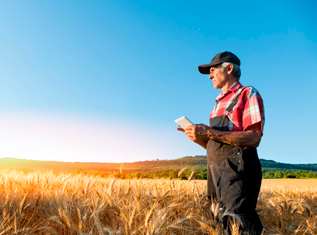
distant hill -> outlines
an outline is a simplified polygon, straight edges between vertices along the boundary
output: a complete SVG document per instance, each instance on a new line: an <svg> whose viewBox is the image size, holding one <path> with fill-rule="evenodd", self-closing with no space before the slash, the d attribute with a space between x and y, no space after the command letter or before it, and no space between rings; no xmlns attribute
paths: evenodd
<svg viewBox="0 0 317 235"><path fill-rule="evenodd" d="M96 171L113 172L118 171L121 167L123 171L128 173L135 172L150 172L171 170L180 169L186 166L187 168L191 169L200 170L206 168L206 163L207 161L206 156L198 156L194 157L184 157L179 159L171 160L163 160L141 161L129 163L106 163L84 162L86 163L78 162L65 162L49 161L29 160L10 158L0 158L0 168L10 168L26 170L31 170L42 169L53 170L54 172L65 171L73 171L79 168L81 168L87 171Z"/></svg>
<svg viewBox="0 0 317 235"><path fill-rule="evenodd" d="M288 170L295 171L302 170L313 171L317 171L317 164L297 164L281 163L271 160L260 159L262 170L271 171L283 171Z"/></svg>
<svg viewBox="0 0 317 235"><path fill-rule="evenodd" d="M187 167L187 169L191 169L197 171L206 169L207 160L207 156L187 156L178 159L170 160L160 160L142 161L127 163L100 163L88 162L84 163L80 162L64 162L48 161L28 160L9 158L0 158L0 168L11 168L27 170L45 169L55 171L53 172L68 171L73 171L79 168L81 168L87 171L93 171L114 172L118 171L121 166L123 171L128 173L137 172L148 172L178 170ZM293 171L304 170L317 172L317 164L295 164L281 163L271 160L260 159L263 171L283 171L288 170Z"/></svg>

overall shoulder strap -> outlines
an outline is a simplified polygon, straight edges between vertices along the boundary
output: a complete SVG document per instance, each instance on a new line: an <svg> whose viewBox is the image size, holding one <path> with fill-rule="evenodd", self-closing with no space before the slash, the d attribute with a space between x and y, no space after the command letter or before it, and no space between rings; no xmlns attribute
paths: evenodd
<svg viewBox="0 0 317 235"><path fill-rule="evenodd" d="M239 93L234 100L232 100L231 104L229 106L226 110L226 111L231 112L236 104L241 94L244 89L248 88L248 86L246 87L244 87Z"/></svg>

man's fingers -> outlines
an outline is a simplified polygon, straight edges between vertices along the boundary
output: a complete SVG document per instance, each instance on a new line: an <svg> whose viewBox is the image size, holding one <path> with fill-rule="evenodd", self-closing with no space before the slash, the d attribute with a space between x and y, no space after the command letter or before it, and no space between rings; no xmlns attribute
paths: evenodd
<svg viewBox="0 0 317 235"><path fill-rule="evenodd" d="M182 128L175 128L179 131L185 132L186 131Z"/></svg>

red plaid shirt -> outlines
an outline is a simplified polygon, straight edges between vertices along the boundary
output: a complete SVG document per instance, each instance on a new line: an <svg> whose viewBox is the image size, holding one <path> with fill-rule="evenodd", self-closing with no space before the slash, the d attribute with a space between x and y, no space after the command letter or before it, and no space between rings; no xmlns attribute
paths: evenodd
<svg viewBox="0 0 317 235"><path fill-rule="evenodd" d="M223 94L223 91L216 99L216 104L211 113L210 118L218 116L227 115L229 119L229 125L228 127L230 131L244 131L250 126L256 123L261 122L261 129L263 134L263 128L265 120L264 111L263 101L260 95L256 89L252 87L248 87L243 90L244 86L238 81L231 86L231 87L227 92ZM242 91L237 103L233 108L233 109L230 113L226 110L237 95Z"/></svg>

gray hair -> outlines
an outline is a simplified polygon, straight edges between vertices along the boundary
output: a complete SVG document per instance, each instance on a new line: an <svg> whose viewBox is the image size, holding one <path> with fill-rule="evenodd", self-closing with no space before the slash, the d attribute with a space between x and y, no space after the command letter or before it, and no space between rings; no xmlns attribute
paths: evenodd
<svg viewBox="0 0 317 235"><path fill-rule="evenodd" d="M226 69L230 63L231 64L233 65L233 75L239 80L241 75L241 71L239 66L236 64L227 62L223 62L221 65L222 70Z"/></svg>

